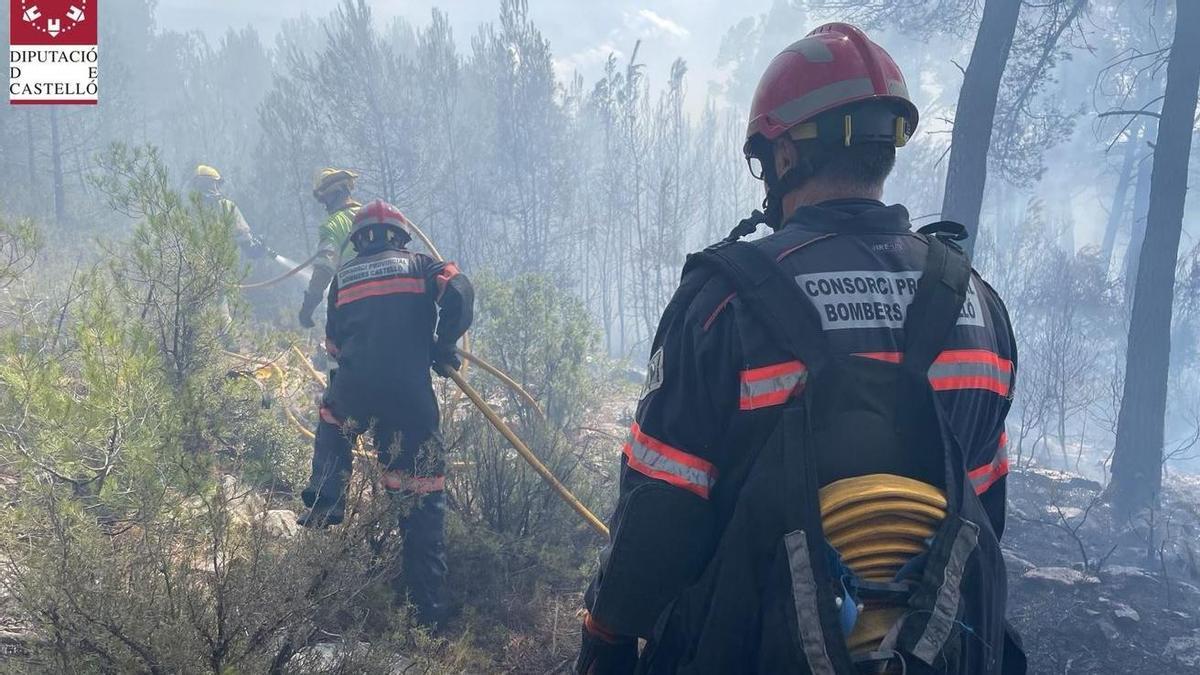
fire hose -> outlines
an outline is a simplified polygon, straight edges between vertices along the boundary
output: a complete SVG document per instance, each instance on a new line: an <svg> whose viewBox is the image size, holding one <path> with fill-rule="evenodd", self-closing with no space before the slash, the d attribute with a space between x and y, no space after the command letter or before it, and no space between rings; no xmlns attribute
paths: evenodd
<svg viewBox="0 0 1200 675"><path fill-rule="evenodd" d="M272 286L281 282L297 274L315 262L321 252L317 252L305 261L301 263L293 268L278 276L264 281L245 284L237 284L236 287L242 290L257 289Z"/></svg>
<svg viewBox="0 0 1200 675"><path fill-rule="evenodd" d="M577 498L529 448L465 379L464 374L456 371L450 371L450 376L456 385L504 438L510 443L517 452L552 489L565 502L602 536L610 536L606 525ZM533 397L510 376L481 358L472 354L466 349L456 349L457 353L468 363L473 363L494 376L524 400L545 421L547 416ZM414 223L405 216L404 223L440 263L445 261L430 238ZM248 285L243 285L239 288L259 288L277 283L297 273L316 260L315 256L275 279ZM308 358L293 344L290 350L298 356L311 378L322 386L326 386L326 380L311 364ZM311 439L316 437L285 404L284 409L289 421ZM253 363L257 360L231 353L229 354ZM262 362L277 371L281 369L273 362ZM355 454L365 454L360 440ZM469 348L468 338L464 335L464 347Z"/></svg>
<svg viewBox="0 0 1200 675"><path fill-rule="evenodd" d="M587 521L589 525L606 538L610 534L607 526L601 521L560 482L553 474L485 401L477 391L457 371L449 370L449 376L483 414L496 430L505 437L518 453L551 487L568 505Z"/></svg>
<svg viewBox="0 0 1200 675"><path fill-rule="evenodd" d="M477 391L467 382L462 374L452 370L448 373L454 382L499 433L504 436L517 452L554 491L594 529L603 536L608 537L609 531L606 525L598 518L564 485L553 474L487 403ZM544 413L533 398L511 378L498 369L460 348L458 353L498 378L521 396L545 419ZM422 242L434 257L440 261L444 260L431 239L414 223L405 216L404 223Z"/></svg>
<svg viewBox="0 0 1200 675"><path fill-rule="evenodd" d="M534 397L513 379L501 370L483 359L462 349L456 349L457 353L465 360L479 366L483 370L494 376L524 400L538 415L543 421L547 421L547 416Z"/></svg>
<svg viewBox="0 0 1200 675"><path fill-rule="evenodd" d="M469 383L456 371L450 371L450 377L459 388L480 411L491 424L514 448L518 453L551 488L596 531L607 537L609 533L607 526L601 521L564 485L551 472ZM457 350L466 358L472 360L488 372L495 374L505 383L509 383L542 414L541 410L526 391L501 371L483 360L462 350ZM299 357L310 378L324 387L326 379L314 368L297 346L291 345L291 351ZM316 436L298 420L285 404L285 413L293 424L311 439ZM360 442L357 454L365 454ZM279 366L273 366L277 371Z"/></svg>
<svg viewBox="0 0 1200 675"><path fill-rule="evenodd" d="M286 378L283 369L277 364L287 355L286 350L274 359L266 360L252 357L222 349L223 354L246 363L257 365L256 374L241 373L266 390L260 379L269 379L273 377L278 379L281 392ZM315 440L315 433L297 417L285 402L282 407L286 416L291 424L303 435L310 440ZM293 346L294 353L300 357L302 363L306 366L309 376L321 386L325 386L325 378L313 368L306 357L297 349ZM364 447L360 438L358 438L353 453L364 458L372 457ZM265 371L269 372L266 378L259 378L257 372Z"/></svg>

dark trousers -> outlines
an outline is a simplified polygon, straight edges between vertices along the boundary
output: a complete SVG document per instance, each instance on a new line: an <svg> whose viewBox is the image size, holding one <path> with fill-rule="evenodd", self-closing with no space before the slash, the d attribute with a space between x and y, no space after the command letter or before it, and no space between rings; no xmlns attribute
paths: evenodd
<svg viewBox="0 0 1200 675"><path fill-rule="evenodd" d="M399 524L403 537L402 567L393 577L393 588L399 598L406 594L415 606L420 622L436 625L443 617L443 598L446 573L445 540L444 449L435 418L432 425L417 423L401 414L391 415L386 408L397 403L392 397L363 397L369 404L353 405L354 398L340 394L332 382L321 408L321 420L316 431L311 478L301 495L306 507L340 513L344 511L346 494L353 468L352 450L359 436L372 427L379 461L385 469L403 473L403 488L390 493L397 506Z"/></svg>

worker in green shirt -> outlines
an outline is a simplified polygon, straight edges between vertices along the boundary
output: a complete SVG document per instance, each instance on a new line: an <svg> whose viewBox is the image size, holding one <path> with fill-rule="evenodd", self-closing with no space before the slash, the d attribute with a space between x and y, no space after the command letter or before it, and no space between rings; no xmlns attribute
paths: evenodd
<svg viewBox="0 0 1200 675"><path fill-rule="evenodd" d="M201 164L196 167L191 183L191 189L200 194L204 204L217 208L228 214L232 221L234 238L240 250L249 258L259 258L267 252L265 245L255 237L237 205L222 192L223 179L218 170L211 166Z"/></svg>
<svg viewBox="0 0 1200 675"><path fill-rule="evenodd" d="M317 257L313 264L313 273L299 313L299 324L305 328L314 328L313 313L324 299L328 287L345 254L349 249L349 236L355 216L361 205L350 197L358 174L345 169L325 168L318 172L314 181L313 195L326 209L328 216L320 227Z"/></svg>

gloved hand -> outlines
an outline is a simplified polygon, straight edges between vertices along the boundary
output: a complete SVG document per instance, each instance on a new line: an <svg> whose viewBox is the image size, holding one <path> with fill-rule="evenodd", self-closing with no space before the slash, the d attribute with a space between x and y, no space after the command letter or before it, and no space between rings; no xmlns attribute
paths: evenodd
<svg viewBox="0 0 1200 675"><path fill-rule="evenodd" d="M440 377L449 377L451 371L458 371L461 367L461 361L453 345L446 346L442 345L438 345L434 347L432 368Z"/></svg>
<svg viewBox="0 0 1200 675"><path fill-rule="evenodd" d="M590 621L585 620L582 630L581 648L575 664L574 672L578 675L627 675L633 673L637 664L638 656L636 639L601 635L588 628Z"/></svg>
<svg viewBox="0 0 1200 675"><path fill-rule="evenodd" d="M262 258L272 251L266 246L264 242L256 237L251 236L246 248L248 257L255 259Z"/></svg>

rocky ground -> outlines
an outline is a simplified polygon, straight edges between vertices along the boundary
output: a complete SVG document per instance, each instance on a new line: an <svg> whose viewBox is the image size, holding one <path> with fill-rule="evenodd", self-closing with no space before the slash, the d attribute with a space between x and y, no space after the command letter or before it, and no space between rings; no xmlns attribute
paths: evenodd
<svg viewBox="0 0 1200 675"><path fill-rule="evenodd" d="M1117 520L1103 501L1099 484L1070 474L1041 470L1014 472L1009 480L1010 515L1003 543L1009 570L1009 616L1023 637L1032 673L1200 673L1200 537L1200 477L1169 477L1162 508L1135 519Z"/></svg>

